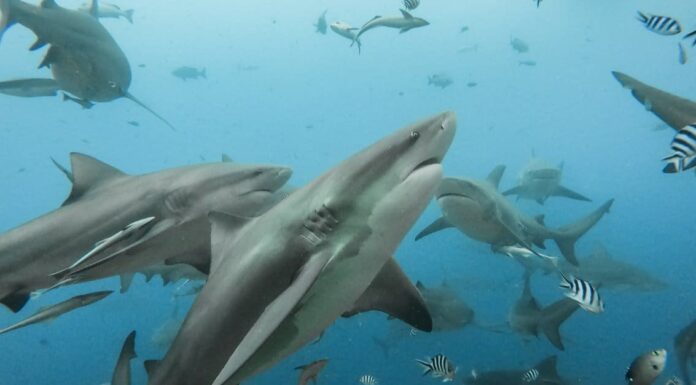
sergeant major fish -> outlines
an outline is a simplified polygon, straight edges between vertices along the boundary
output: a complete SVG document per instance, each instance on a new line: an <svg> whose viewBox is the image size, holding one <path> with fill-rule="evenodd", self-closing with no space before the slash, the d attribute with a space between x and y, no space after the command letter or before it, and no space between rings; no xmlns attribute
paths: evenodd
<svg viewBox="0 0 696 385"><path fill-rule="evenodd" d="M442 382L449 382L453 380L456 374L456 369L445 355L441 354L438 354L433 357L425 360L421 360L417 359L416 362L424 368L423 375L430 375L435 378L442 378Z"/></svg>
<svg viewBox="0 0 696 385"><path fill-rule="evenodd" d="M653 32L663 35L674 35L679 34L682 30L680 23L677 20L670 17L647 14L647 15L639 11L637 19L644 24L647 29Z"/></svg>
<svg viewBox="0 0 696 385"><path fill-rule="evenodd" d="M692 124L686 126L677 133L673 139L671 145L672 153L662 160L669 162L663 169L663 173L675 173L690 169L696 166L696 124Z"/></svg>
<svg viewBox="0 0 696 385"><path fill-rule="evenodd" d="M561 273L562 281L560 287L567 290L565 295L577 302L584 309L593 313L600 313L604 311L604 304L597 289L589 282L575 277L567 277Z"/></svg>

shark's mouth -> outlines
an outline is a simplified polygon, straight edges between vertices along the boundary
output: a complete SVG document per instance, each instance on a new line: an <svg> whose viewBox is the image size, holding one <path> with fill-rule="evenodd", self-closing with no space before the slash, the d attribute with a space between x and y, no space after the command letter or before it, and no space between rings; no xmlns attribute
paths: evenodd
<svg viewBox="0 0 696 385"><path fill-rule="evenodd" d="M441 161L441 160L435 157L431 157L423 161L415 166L408 175L412 174L418 170L429 166L435 165L439 165Z"/></svg>
<svg viewBox="0 0 696 385"><path fill-rule="evenodd" d="M445 193L438 196L437 199L438 200L449 197L456 197L473 200L473 198L465 194L460 193L456 193L450 192L452 193Z"/></svg>

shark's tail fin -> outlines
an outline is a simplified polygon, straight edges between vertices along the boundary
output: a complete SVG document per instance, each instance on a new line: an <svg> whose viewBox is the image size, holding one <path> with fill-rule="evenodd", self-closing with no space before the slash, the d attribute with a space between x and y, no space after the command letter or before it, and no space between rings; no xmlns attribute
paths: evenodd
<svg viewBox="0 0 696 385"><path fill-rule="evenodd" d="M598 222L602 218L604 214L608 213L613 203L613 199L610 199L592 213L576 222L562 227L555 231L552 237L557 244L564 257L573 265L579 265L575 254L575 242Z"/></svg>
<svg viewBox="0 0 696 385"><path fill-rule="evenodd" d="M559 329L562 323L572 315L579 307L578 303L569 298L564 298L555 302L542 310L540 322L539 324L540 328L554 346L560 350L564 350L564 348Z"/></svg>
<svg viewBox="0 0 696 385"><path fill-rule="evenodd" d="M129 9L129 10L124 11L124 16L132 25L133 23L133 17L134 11L133 9Z"/></svg>
<svg viewBox="0 0 696 385"><path fill-rule="evenodd" d="M564 383L558 374L556 366L557 356L554 355L547 358L540 362L534 367L539 373L538 381L543 382L549 384L557 384L559 385Z"/></svg>
<svg viewBox="0 0 696 385"><path fill-rule="evenodd" d="M207 79L207 77L206 68L202 68L201 72L200 70L200 74L203 78Z"/></svg>
<svg viewBox="0 0 696 385"><path fill-rule="evenodd" d="M135 97L131 94L127 92L123 94L125 95L123 96L129 99L137 104L149 112L160 120L168 126L173 130L176 131L176 128L164 118L158 114L153 110Z"/></svg>
<svg viewBox="0 0 696 385"><path fill-rule="evenodd" d="M12 18L11 11L11 5L14 0L0 0L0 41L3 34L9 27L15 23L14 19Z"/></svg>

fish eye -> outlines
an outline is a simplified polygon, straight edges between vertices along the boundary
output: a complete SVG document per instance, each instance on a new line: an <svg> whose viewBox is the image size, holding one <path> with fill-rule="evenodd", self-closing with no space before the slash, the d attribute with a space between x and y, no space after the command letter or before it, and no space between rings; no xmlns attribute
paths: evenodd
<svg viewBox="0 0 696 385"><path fill-rule="evenodd" d="M420 134L418 131L414 130L412 132L411 130L410 137L415 140L419 138Z"/></svg>
<svg viewBox="0 0 696 385"><path fill-rule="evenodd" d="M652 367L655 371L659 370L659 367L656 365L652 365Z"/></svg>
<svg viewBox="0 0 696 385"><path fill-rule="evenodd" d="M659 351L655 350L651 353L654 354L652 355L659 356Z"/></svg>
<svg viewBox="0 0 696 385"><path fill-rule="evenodd" d="M109 81L108 84L111 88L116 88L116 86L117 86L115 82L111 81Z"/></svg>

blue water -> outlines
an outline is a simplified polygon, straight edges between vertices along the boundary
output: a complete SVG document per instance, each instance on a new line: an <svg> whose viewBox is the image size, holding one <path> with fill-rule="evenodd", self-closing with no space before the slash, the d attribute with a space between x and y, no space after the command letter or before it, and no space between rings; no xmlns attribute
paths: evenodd
<svg viewBox="0 0 696 385"><path fill-rule="evenodd" d="M2 232L58 207L70 190L68 181L51 163L50 156L67 165L70 151L85 152L134 175L218 158L225 152L237 162L283 164L295 169L291 184L301 186L334 164L403 125L447 109L458 113L458 132L444 163L446 175L484 177L497 163L509 166L501 186L509 189L532 152L552 162L565 162L564 184L594 199L592 204L552 198L543 207L525 200L517 204L528 214L545 213L548 226L564 225L588 213L608 198L617 199L611 212L577 244L581 256L601 240L615 257L645 268L670 284L669 289L656 293L604 292L607 311L598 316L579 311L562 328L567 350L559 353L543 338L526 343L515 334L491 334L475 328L404 338L387 359L371 339L387 335L388 323L382 314L365 314L337 321L318 344L308 346L248 383L263 385L293 382L297 374L291 368L325 356L331 361L320 377L320 384L356 384L360 374L372 373L384 384L434 384L438 381L421 377L413 359L443 352L459 367L461 379L471 371L528 367L550 354L559 354L559 371L570 383L597 384L621 383L626 367L637 354L662 346L671 351L673 336L696 316L694 268L694 174L664 175L659 159L668 153L672 130L653 131L659 122L610 76L615 69L673 93L694 99L696 49L687 49L695 61L680 66L677 61L677 38L652 34L635 20L635 10L678 17L688 32L696 26L696 7L684 0L647 1L544 0L539 8L527 0L424 0L414 13L432 24L403 34L387 28L366 32L361 56L330 29L325 36L314 32L316 17L328 8L327 21L344 20L358 27L376 14L397 14L400 1L222 1L179 2L122 0L121 8L135 8L135 24L109 19L102 21L128 56L133 70L131 92L178 127L175 132L126 99L84 109L56 98L27 99L0 97L0 214ZM140 276L129 291L47 323L0 336L0 385L95 385L108 382L123 339L133 328L137 331L134 385L147 382L141 360L162 357L165 352L150 343L155 330L173 316L172 286L162 288L158 279L148 284ZM473 307L482 323L503 323L520 290L520 267L452 229L414 243L415 234L441 214L432 203L399 248L396 256L410 277L434 286L446 278ZM27 52L34 38L29 30L17 25L5 34L0 45L0 79L50 76L47 70L35 70L45 50ZM3 310L0 324L12 324L44 306L96 288L118 289L117 278L51 292L32 302L18 315ZM535 276L532 289L544 305L560 298L556 278ZM170 74L181 65L207 68L208 79L183 82ZM447 73L455 83L442 90L426 84L433 73ZM531 51L520 55L508 45L513 36L528 42ZM671 356L659 383L678 371ZM191 299L181 301L177 317L182 318ZM476 52L457 53L460 48L477 43ZM519 66L518 60L535 60L535 67ZM64 1L63 6L74 7L80 3Z"/></svg>

